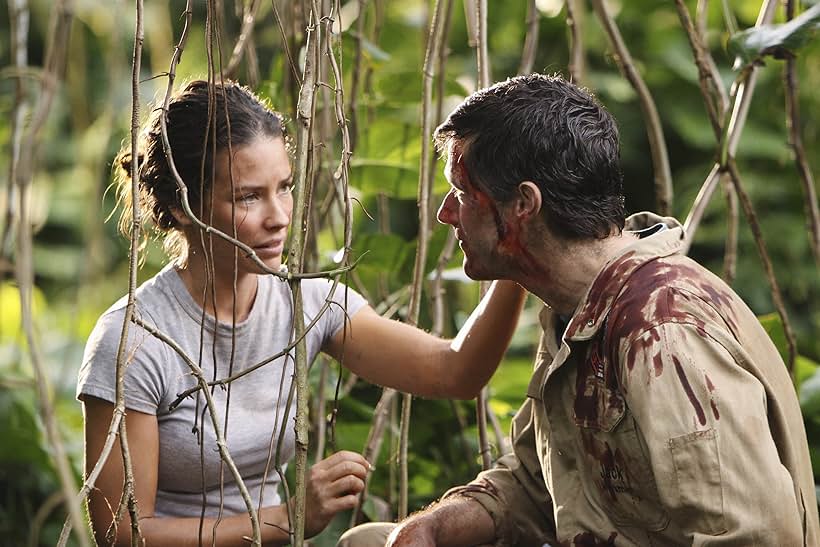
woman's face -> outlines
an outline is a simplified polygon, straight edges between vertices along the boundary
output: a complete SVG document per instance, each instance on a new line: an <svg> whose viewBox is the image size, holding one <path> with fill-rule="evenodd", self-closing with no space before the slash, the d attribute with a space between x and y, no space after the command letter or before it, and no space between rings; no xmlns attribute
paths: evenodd
<svg viewBox="0 0 820 547"><path fill-rule="evenodd" d="M211 196L206 196L205 216L203 220L229 235L233 236L235 223L235 237L252 248L263 262L272 269L278 269L281 264L284 245L291 218L293 205L292 186L292 173L288 155L282 137L259 136L248 144L233 148L232 159L226 149L216 155L215 176ZM218 237L213 237L213 263L217 273L232 273L234 266L234 246ZM259 268L239 250L238 271L246 273L261 273ZM199 241L188 242L199 247ZM207 214L209 204L212 215Z"/></svg>

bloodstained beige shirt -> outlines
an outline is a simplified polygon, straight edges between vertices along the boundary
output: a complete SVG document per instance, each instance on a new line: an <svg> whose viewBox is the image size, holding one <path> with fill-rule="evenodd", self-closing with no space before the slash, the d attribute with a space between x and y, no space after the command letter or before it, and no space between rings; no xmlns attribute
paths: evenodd
<svg viewBox="0 0 820 547"><path fill-rule="evenodd" d="M585 545L639 546L658 545L817 546L820 538L816 495L804 426L795 391L782 358L753 313L723 281L679 252L684 234L676 220L643 213L628 218L627 229L636 230L662 221L669 229L639 240L609 262L596 277L561 337L550 309L542 311L543 334L527 398L513 422L513 452L468 485L451 490L447 495L469 496L481 503L494 519L499 545Z"/></svg>

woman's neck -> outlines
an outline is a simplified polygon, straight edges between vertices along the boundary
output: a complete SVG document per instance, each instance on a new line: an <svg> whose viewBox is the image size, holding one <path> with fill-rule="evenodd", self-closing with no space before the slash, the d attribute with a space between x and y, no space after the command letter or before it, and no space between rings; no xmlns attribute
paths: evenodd
<svg viewBox="0 0 820 547"><path fill-rule="evenodd" d="M223 322L238 322L244 321L248 316L255 300L258 286L258 275L239 271L224 272L221 268L207 268L201 261L193 260L189 258L185 264L176 268L189 293L197 304L210 315Z"/></svg>

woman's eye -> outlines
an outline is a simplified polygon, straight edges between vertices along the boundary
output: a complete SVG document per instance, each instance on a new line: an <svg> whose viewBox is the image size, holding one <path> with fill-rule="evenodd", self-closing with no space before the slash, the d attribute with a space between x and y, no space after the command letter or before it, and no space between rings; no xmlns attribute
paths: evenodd
<svg viewBox="0 0 820 547"><path fill-rule="evenodd" d="M279 188L279 194L281 195L285 195L293 193L294 185L292 182L289 182L284 184Z"/></svg>
<svg viewBox="0 0 820 547"><path fill-rule="evenodd" d="M238 201L245 203L251 203L257 200L258 198L258 194L256 193L249 193L245 194L242 194L238 196Z"/></svg>

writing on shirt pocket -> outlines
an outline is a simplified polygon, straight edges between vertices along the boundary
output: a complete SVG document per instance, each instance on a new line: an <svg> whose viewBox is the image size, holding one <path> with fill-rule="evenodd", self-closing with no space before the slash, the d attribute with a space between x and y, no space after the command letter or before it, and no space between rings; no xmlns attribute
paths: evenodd
<svg viewBox="0 0 820 547"><path fill-rule="evenodd" d="M597 502L615 524L655 531L666 529L671 517L661 504L654 475L631 414L627 413L612 430L581 427L580 432L587 468L593 470L590 474L592 484L587 485L587 495Z"/></svg>
<svg viewBox="0 0 820 547"><path fill-rule="evenodd" d="M577 368L573 417L581 438L580 452L584 455L586 468L590 470L589 479L584 486L587 496L605 512L615 524L655 531L665 529L671 519L661 504L654 475L645 449L633 417L629 413L614 370L593 344L586 358Z"/></svg>
<svg viewBox="0 0 820 547"><path fill-rule="evenodd" d="M727 530L724 515L720 462L717 444L717 432L714 428L703 431L698 431L670 439L668 445L671 452L677 483L682 520L690 523L706 534L720 534Z"/></svg>

